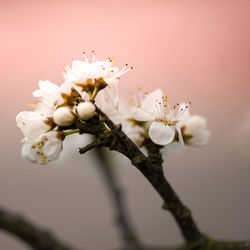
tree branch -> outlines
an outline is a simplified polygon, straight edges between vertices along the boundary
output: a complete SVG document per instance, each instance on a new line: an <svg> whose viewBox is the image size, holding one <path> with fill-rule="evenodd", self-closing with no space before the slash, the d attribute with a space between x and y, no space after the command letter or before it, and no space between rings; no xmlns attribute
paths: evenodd
<svg viewBox="0 0 250 250"><path fill-rule="evenodd" d="M20 215L10 212L0 207L0 229L4 230L20 239L25 242L34 249L39 250L77 250L69 246L68 246L56 239L54 235L47 231L39 228L29 221Z"/></svg>
<svg viewBox="0 0 250 250"><path fill-rule="evenodd" d="M131 249L131 247L135 247L140 245L139 242L138 238L132 226L123 198L123 194L122 189L118 182L113 170L108 162L107 158L105 154L101 148L96 148L95 151L96 154L100 163L98 165L109 191L111 197L114 205L116 216L117 222L120 230L121 237L123 241L123 246L127 248L127 249Z"/></svg>
<svg viewBox="0 0 250 250"><path fill-rule="evenodd" d="M82 154L83 154L94 148L96 148L102 146L102 143L100 141L96 140L91 143L79 149L79 153Z"/></svg>
<svg viewBox="0 0 250 250"><path fill-rule="evenodd" d="M181 231L183 236L187 242L195 241L202 245L204 244L204 238L202 234L201 234L192 217L189 209L183 205L179 198L165 178L162 168L162 159L157 165L156 162L152 164L151 160L147 158L131 140L124 133L121 129L117 129L114 123L97 107L97 111L100 115L102 120L104 120L109 128L111 129L110 136L113 137L113 140L110 139L103 143L105 146L112 150L116 150L129 158L134 166L141 172L152 185L158 193L162 198L164 202L164 208L170 211L174 217Z"/></svg>
<svg viewBox="0 0 250 250"><path fill-rule="evenodd" d="M111 150L115 150L121 153L131 160L132 164L143 174L162 198L164 202L163 208L167 210L172 214L176 221L186 242L188 243L188 248L176 248L177 249L216 249L220 250L225 249L250 249L248 242L239 243L239 242L232 243L228 242L218 242L207 238L201 233L193 219L190 211L181 201L165 177L162 168L162 160L160 156L154 157L154 156L159 155L159 148L152 148L155 152L146 157L139 149L126 135L121 129L121 125L117 126L109 119L107 115L98 108L96 110L100 117L100 121L97 116L87 122L76 121L76 126L80 129L81 133L86 133L94 135L101 141L103 146L108 148ZM242 248L237 248L238 244ZM102 123L106 123L106 126ZM211 244L213 248L210 248Z"/></svg>

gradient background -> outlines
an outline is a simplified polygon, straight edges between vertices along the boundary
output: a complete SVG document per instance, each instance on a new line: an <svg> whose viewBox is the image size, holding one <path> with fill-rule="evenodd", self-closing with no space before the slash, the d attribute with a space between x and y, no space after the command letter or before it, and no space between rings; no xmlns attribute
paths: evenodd
<svg viewBox="0 0 250 250"><path fill-rule="evenodd" d="M134 66L134 70L123 76L120 82L120 93L128 94L139 86L148 92L159 86L168 94L171 102L192 100L192 111L207 117L212 136L209 145L203 148L189 148L179 157L171 157L165 169L167 177L183 200L192 210L195 218L203 232L220 239L242 240L250 237L250 200L249 196L250 182L250 70L250 27L250 0L223 0L201 1L196 0L136 1L26 1L1 0L0 5L0 21L1 39L0 43L1 113L1 148L0 205L24 214L37 224L55 231L60 238L81 249L96 250L102 249L107 250L120 246L118 235L112 215L112 207L108 198L105 187L90 152L84 156L78 156L76 146L65 145L65 151L74 152L72 158L64 156L58 161L42 167L28 163L20 157L21 141L22 136L15 123L15 115L22 110L27 110L27 103L34 103L31 93L36 89L38 80L47 79L59 84L63 81L60 71L64 64L71 64L71 59L81 58L82 51L90 52L95 49L100 60L115 55L116 64L123 66L126 62ZM119 162L119 177L125 189L128 206L136 228L142 240L147 244L166 245L183 242L178 229L170 215L161 210L162 201L151 187L135 169L125 159ZM9 250L17 250L28 249L24 244L1 232L0 237L0 249Z"/></svg>

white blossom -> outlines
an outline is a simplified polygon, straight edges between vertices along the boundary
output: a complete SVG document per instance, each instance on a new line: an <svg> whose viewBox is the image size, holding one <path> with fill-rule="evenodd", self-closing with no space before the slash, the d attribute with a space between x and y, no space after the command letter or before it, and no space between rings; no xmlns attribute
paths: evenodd
<svg viewBox="0 0 250 250"><path fill-rule="evenodd" d="M184 146L184 140L187 145L200 146L205 145L210 137L210 133L207 129L206 124L206 119L200 116L190 114L187 103L181 103L171 106L168 103L168 98L159 88L147 95L131 108L119 102L118 89L118 83L120 76L132 69L127 65L120 70L114 66L114 62L113 58L103 61L98 61L93 53L93 59L90 63L84 53L84 61L76 60L72 60L72 66L66 66L63 74L65 82L59 86L47 80L43 81L39 81L39 88L33 92L33 96L38 99L38 103L30 106L35 108L33 111L24 111L19 113L16 118L17 126L21 129L24 136L22 151L22 156L35 163L44 164L57 159L62 151L62 140L70 134L79 133L78 124L74 124L75 119L85 120L87 125L91 126L88 120L96 114L96 106L102 110L115 124L121 124L123 130L128 137L138 145L142 147L144 139L150 137L153 142L159 145L165 146L163 150L167 148L171 152L171 146L177 151L178 146ZM68 129L71 124L71 130Z"/></svg>
<svg viewBox="0 0 250 250"><path fill-rule="evenodd" d="M145 131L142 127L137 125L132 122L127 118L127 119L123 117L123 120L121 117L120 123L122 124L122 128L124 132L133 142L139 146L141 146L145 138Z"/></svg>
<svg viewBox="0 0 250 250"><path fill-rule="evenodd" d="M72 111L69 107L58 107L60 108L56 109L53 115L53 119L56 124L60 126L68 126L72 124L75 119L75 116Z"/></svg>
<svg viewBox="0 0 250 250"><path fill-rule="evenodd" d="M177 131L179 136L179 140L183 143L180 128L178 125L178 122L185 117L188 112L188 105L185 103L181 103L174 106L171 106L168 104L167 95L164 95L160 89L156 89L155 91L150 94L146 95L144 99L141 102L138 107L134 107L133 112L133 116L136 120L141 121L145 121L150 122L149 131L149 136L153 142L159 145L166 145L172 142L175 136L175 132Z"/></svg>
<svg viewBox="0 0 250 250"><path fill-rule="evenodd" d="M46 122L45 124L46 117L42 115L39 113L31 111L23 111L19 113L16 118L17 125L22 131L24 135L24 137L26 137L31 140L35 139L36 138L42 134L45 133L51 129L51 125L50 127Z"/></svg>
<svg viewBox="0 0 250 250"><path fill-rule="evenodd" d="M207 128L207 122L205 118L201 116L197 115L190 115L180 122L179 126L183 127L182 128L183 137L186 138L185 141L188 144L194 146L202 146L206 145L211 135L210 131Z"/></svg>
<svg viewBox="0 0 250 250"><path fill-rule="evenodd" d="M34 97L38 98L39 102L38 104L34 105L36 113L37 112L43 114L47 116L52 116L54 111L58 106L59 105L63 103L63 99L61 95L61 88L55 84L47 80L43 81L39 81L39 89L34 91L33 93L32 93Z"/></svg>
<svg viewBox="0 0 250 250"><path fill-rule="evenodd" d="M57 137L57 132L55 131L51 131L49 132L41 135L35 139L33 140L28 139L30 138L25 138L22 140L23 144L22 151L21 150L22 157L23 157L35 163L44 164L54 160L58 159L59 156L62 150L62 140Z"/></svg>
<svg viewBox="0 0 250 250"><path fill-rule="evenodd" d="M102 111L110 116L113 116L117 114L119 107L119 99L118 90L117 86L110 86L110 85L98 93L97 97L95 99L95 104L102 109ZM120 106L121 108L121 105Z"/></svg>
<svg viewBox="0 0 250 250"><path fill-rule="evenodd" d="M65 82L61 87L63 92L68 93L72 87L79 89L75 84L84 84L88 79L93 81L100 78L104 80L108 85L112 85L116 84L119 80L120 76L131 70L132 67L124 66L120 71L118 67L114 67L114 61L112 57L107 60L103 61L98 61L95 54L93 54L93 58L92 62L89 62L84 52L84 61L78 60L72 60L72 67L66 65L64 69L63 75Z"/></svg>
<svg viewBox="0 0 250 250"><path fill-rule="evenodd" d="M87 101L88 102L83 102L79 103L76 107L76 111L79 117L83 120L87 120L93 117L95 113L96 107L95 109L95 105L91 102Z"/></svg>

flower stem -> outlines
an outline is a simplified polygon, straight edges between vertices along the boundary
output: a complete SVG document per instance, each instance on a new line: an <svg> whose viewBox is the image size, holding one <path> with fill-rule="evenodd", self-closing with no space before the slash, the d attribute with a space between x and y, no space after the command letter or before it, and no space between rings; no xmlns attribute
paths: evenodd
<svg viewBox="0 0 250 250"><path fill-rule="evenodd" d="M99 87L95 86L94 90L90 98L90 101L93 102L100 89Z"/></svg>
<svg viewBox="0 0 250 250"><path fill-rule="evenodd" d="M65 137L72 134L79 133L80 131L80 129L76 128L78 129L75 129L63 131L63 133Z"/></svg>

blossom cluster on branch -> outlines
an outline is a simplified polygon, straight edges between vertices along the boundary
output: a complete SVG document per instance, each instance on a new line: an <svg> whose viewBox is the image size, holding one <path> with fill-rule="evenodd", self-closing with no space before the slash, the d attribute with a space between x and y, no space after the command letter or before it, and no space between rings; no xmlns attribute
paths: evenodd
<svg viewBox="0 0 250 250"><path fill-rule="evenodd" d="M58 159L63 147L63 141L65 137L75 133L80 133L79 129L74 125L78 120L87 122L97 116L96 107L100 108L115 124L121 124L123 130L127 136L139 146L143 147L147 138L150 138L155 144L160 145L163 149L177 143L181 148L186 145L197 146L202 146L206 144L211 134L207 129L205 117L190 114L190 103L181 102L171 106L168 101L168 96L162 90L157 89L151 93L144 93L140 90L135 94L131 95L130 105L126 104L119 99L118 90L118 84L120 77L133 68L126 65L121 69L114 66L114 58L109 58L104 61L98 61L94 52L92 62L89 62L84 52L84 60L73 60L72 66L66 66L63 74L64 82L59 86L47 80L43 81L39 81L39 89L33 92L33 96L38 100L37 104L29 105L34 110L20 112L16 118L17 125L21 130L24 136L22 140L22 156L35 163L43 164Z"/></svg>

